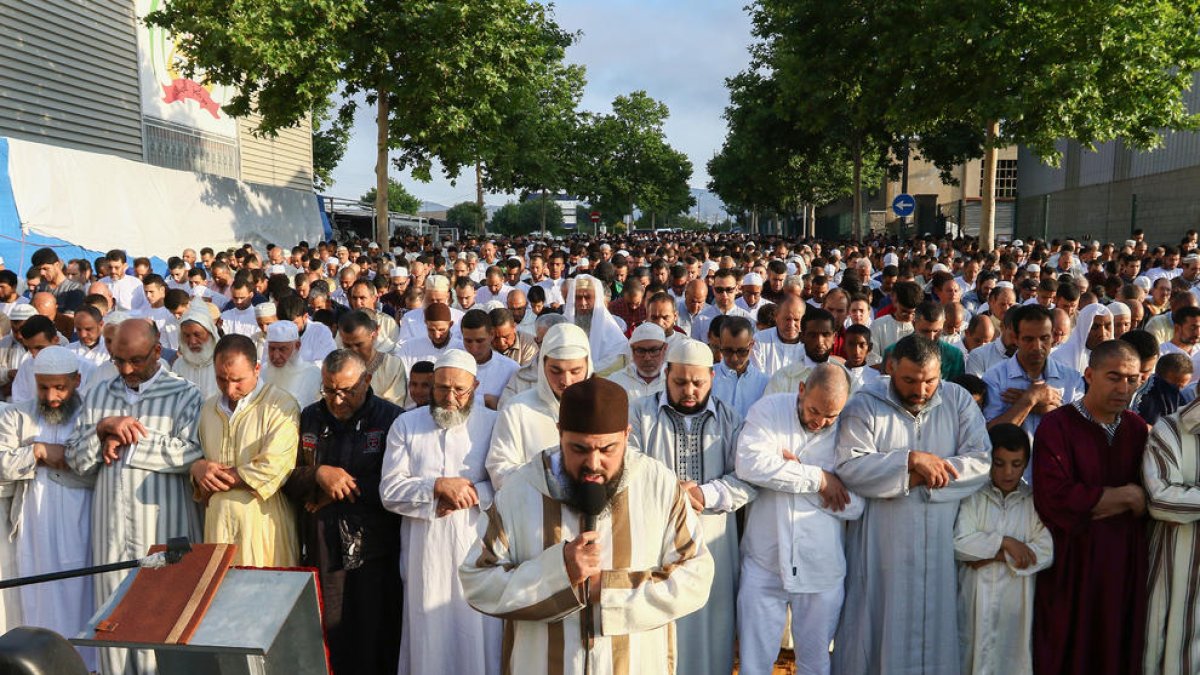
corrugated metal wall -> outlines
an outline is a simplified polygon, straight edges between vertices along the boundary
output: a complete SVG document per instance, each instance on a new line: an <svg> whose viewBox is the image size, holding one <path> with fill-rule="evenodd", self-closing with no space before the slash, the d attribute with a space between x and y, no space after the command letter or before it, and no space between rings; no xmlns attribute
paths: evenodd
<svg viewBox="0 0 1200 675"><path fill-rule="evenodd" d="M112 154L139 161L143 159L137 52L133 4L128 0L0 0L0 135L91 151Z"/></svg>
<svg viewBox="0 0 1200 675"><path fill-rule="evenodd" d="M243 181L312 191L312 142L310 121L306 119L298 126L280 131L276 137L256 136L252 133L260 121L256 114L238 120L238 132L240 149L241 177Z"/></svg>

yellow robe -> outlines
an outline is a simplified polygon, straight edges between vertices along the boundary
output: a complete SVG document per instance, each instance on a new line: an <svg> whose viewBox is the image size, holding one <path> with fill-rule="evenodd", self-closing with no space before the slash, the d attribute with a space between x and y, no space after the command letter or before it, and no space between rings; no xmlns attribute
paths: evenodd
<svg viewBox="0 0 1200 675"><path fill-rule="evenodd" d="M375 368L367 370L371 373L371 386L374 393L381 398L401 407L405 407L407 403L407 378L402 360L389 354L378 352L371 365Z"/></svg>
<svg viewBox="0 0 1200 675"><path fill-rule="evenodd" d="M212 495L205 508L204 542L234 544L238 547L232 564L262 567L284 567L297 565L299 549L295 515L286 497L279 490L295 466L298 444L299 406L291 394L264 382L258 391L240 402L232 418L220 407L221 393L208 398L200 410L199 437L205 459L234 467L247 486Z"/></svg>

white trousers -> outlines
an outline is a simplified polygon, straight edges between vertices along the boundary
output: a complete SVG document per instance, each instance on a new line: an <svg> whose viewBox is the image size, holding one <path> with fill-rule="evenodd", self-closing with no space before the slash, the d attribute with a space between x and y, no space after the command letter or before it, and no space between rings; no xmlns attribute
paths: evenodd
<svg viewBox="0 0 1200 675"><path fill-rule="evenodd" d="M17 547L11 536L12 532L10 517L13 497L0 498L0 578L7 579L19 577L17 561ZM23 624L20 593L19 589L11 588L0 592L0 635Z"/></svg>
<svg viewBox="0 0 1200 675"><path fill-rule="evenodd" d="M830 671L830 645L835 633L844 597L844 586L820 593L789 593L784 589L779 573L765 569L748 558L742 560L737 605L740 673L744 675L771 675L780 647L790 605L792 617L791 629L797 675L828 675Z"/></svg>

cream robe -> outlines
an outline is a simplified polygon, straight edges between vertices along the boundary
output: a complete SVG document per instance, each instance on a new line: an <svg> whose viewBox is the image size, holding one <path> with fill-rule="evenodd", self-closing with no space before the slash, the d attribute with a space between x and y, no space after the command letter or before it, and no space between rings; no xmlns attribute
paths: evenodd
<svg viewBox="0 0 1200 675"><path fill-rule="evenodd" d="M631 403L636 400L648 395L662 392L665 387L665 379L661 372L653 381L648 383L639 376L635 364L631 363L622 369L607 376L608 380L618 384L626 390L628 398Z"/></svg>
<svg viewBox="0 0 1200 675"><path fill-rule="evenodd" d="M407 377L402 362L394 356L381 352L377 352L368 369L372 376L371 387L375 394L388 401L401 407L405 407L407 400Z"/></svg>
<svg viewBox="0 0 1200 675"><path fill-rule="evenodd" d="M672 675L676 672L675 621L705 606L713 576L713 562L702 537L700 525L673 473L662 464L636 452L626 451L623 480L608 508L597 517L596 528L601 555L600 603L586 610L581 588L571 586L563 557L564 542L577 538L583 528L583 515L563 502L561 460L556 449L545 452L513 473L489 510L486 535L473 548L458 571L469 603L477 610L504 620L504 671L532 675L557 673L583 675L586 652L591 668L587 675ZM595 637L590 650L584 640L583 615L591 611Z"/></svg>
<svg viewBox="0 0 1200 675"><path fill-rule="evenodd" d="M1013 567L1010 562L991 562L978 570L963 564L958 565L959 631L963 672L978 675L1019 675L1033 672L1031 644L1035 574L1049 567L1053 560L1053 539L1035 511L1031 488L1023 482L1007 497L991 484L962 501L955 527L955 556L960 562L991 559L995 556L1005 535L1028 545L1037 557L1036 564L1024 569Z"/></svg>
<svg viewBox="0 0 1200 675"><path fill-rule="evenodd" d="M380 485L380 497L384 507L402 516L400 570L405 586L399 674L468 673L499 675L501 623L468 607L461 582L455 572L485 528L483 510L491 506L493 493L484 465L496 413L476 403L466 421L458 426L445 430L436 425L428 406L400 415L389 429ZM438 477L462 477L473 481L480 505L438 516L434 487Z"/></svg>
<svg viewBox="0 0 1200 675"><path fill-rule="evenodd" d="M260 381L258 389L240 402L231 417L223 408L220 394L210 397L202 406L199 423L199 437L205 459L234 467L247 486L211 495L205 508L204 537L205 543L224 543L237 545L232 564L259 567L293 567L298 563L299 547L295 514L285 495L279 490L294 467L299 440L299 407L294 397L286 391Z"/></svg>
<svg viewBox="0 0 1200 675"><path fill-rule="evenodd" d="M803 343L798 341L792 344L782 342L776 328L756 332L754 337L755 343L751 353L752 363L762 372L769 377L781 370L804 358L805 350Z"/></svg>

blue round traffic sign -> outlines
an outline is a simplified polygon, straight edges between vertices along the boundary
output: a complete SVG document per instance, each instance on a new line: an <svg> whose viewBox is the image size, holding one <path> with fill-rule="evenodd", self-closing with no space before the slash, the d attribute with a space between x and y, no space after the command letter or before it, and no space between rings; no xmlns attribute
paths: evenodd
<svg viewBox="0 0 1200 675"><path fill-rule="evenodd" d="M892 210L897 217L906 217L914 214L916 203L915 198L909 194L899 194L893 199L892 206Z"/></svg>

